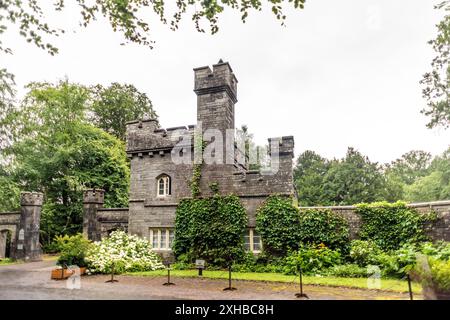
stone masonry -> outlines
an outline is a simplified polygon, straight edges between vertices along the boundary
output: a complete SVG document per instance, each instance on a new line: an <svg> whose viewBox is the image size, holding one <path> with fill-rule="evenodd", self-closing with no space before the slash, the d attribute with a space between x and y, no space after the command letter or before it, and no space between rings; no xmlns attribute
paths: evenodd
<svg viewBox="0 0 450 320"><path fill-rule="evenodd" d="M195 135L201 132L207 145L215 139L208 136L207 129L213 129L225 136L230 134L234 139L235 119L235 105L237 101L237 79L229 63L220 61L211 68L207 66L194 69L194 91L197 96L197 124L162 129L156 119L145 119L132 121L127 124L127 152L131 166L129 208L103 209L104 190L86 190L84 197L84 217L83 232L88 239L97 240L117 229L128 230L128 233L151 239L156 230L174 230L175 212L180 199L191 197L190 181L192 180ZM221 194L233 194L238 195L248 214L248 228L254 228L256 210L269 195L274 194L289 196L294 195L293 172L294 138L291 136L268 139L271 159L278 169L275 174L267 175L255 170L249 170L246 162L237 161L238 157L243 152L234 145L219 145L227 160L202 165L200 184L201 196L211 195L210 185L216 183ZM437 211L439 220L431 226L429 233L433 240L450 240L450 201L429 203L409 204L420 212ZM327 207L349 220L351 237L356 239L361 221L353 206ZM160 177L168 177L170 180L169 193L163 196L158 195ZM190 160L182 163L174 163L174 158ZM167 233L164 237L171 235Z"/></svg>
<svg viewBox="0 0 450 320"><path fill-rule="evenodd" d="M40 220L41 210L43 202L43 194L35 192L21 192L21 211L17 212L10 212L0 213L0 258L5 258L7 233L10 233L10 257L16 259L21 259L27 261L37 261L41 260L42 252L39 241Z"/></svg>
<svg viewBox="0 0 450 320"><path fill-rule="evenodd" d="M234 140L235 120L235 105L237 101L237 79L229 63L220 61L211 68L207 66L194 69L194 91L197 96L197 124L164 129L160 128L158 121L154 119L148 119L132 121L127 124L127 152L131 166L129 209L103 209L103 190L86 190L84 205L85 210L84 231L86 237L95 240L117 228L127 229L129 233L149 238L151 228L174 228L176 206L182 198L191 197L190 183L193 172L192 160L176 164L173 160L173 156L183 156L193 160L195 133L201 131L207 144L215 140L204 133L209 129L214 129L225 137L231 134ZM242 152L234 145L228 146L223 142L224 161L210 164L203 163L200 184L201 196L211 195L210 184L217 183L221 194L234 194L239 196L248 213L250 228L255 226L255 211L269 195L274 193L289 196L294 194L292 169L294 152L294 140L292 136L269 139L270 153L279 169L275 174L267 175L255 170L249 170L246 162L242 163L237 160L237 155ZM158 179L163 176L170 177L170 194L163 197L158 195Z"/></svg>

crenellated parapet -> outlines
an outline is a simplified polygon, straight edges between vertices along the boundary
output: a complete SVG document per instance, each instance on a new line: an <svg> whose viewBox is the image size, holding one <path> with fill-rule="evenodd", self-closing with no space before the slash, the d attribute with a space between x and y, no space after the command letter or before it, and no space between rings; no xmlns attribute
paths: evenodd
<svg viewBox="0 0 450 320"><path fill-rule="evenodd" d="M83 236L88 239L94 241L100 240L100 234L99 225L97 219L97 211L103 207L104 201L105 191L102 189L89 189L84 191L83 196Z"/></svg>
<svg viewBox="0 0 450 320"><path fill-rule="evenodd" d="M228 62L224 62L223 63L221 59L217 64L213 65L213 70L211 70L209 66L200 67L194 69L195 74L195 78L194 91L197 95L202 95L226 91L233 103L237 103L237 84L238 82L236 76L235 76L231 67Z"/></svg>
<svg viewBox="0 0 450 320"><path fill-rule="evenodd" d="M294 137L292 136L285 136L281 137L271 138L268 139L269 145L269 153L270 155L274 154L275 155L277 154L281 156L289 156L294 157Z"/></svg>
<svg viewBox="0 0 450 320"><path fill-rule="evenodd" d="M22 192L20 198L20 202L22 206L42 206L43 202L43 194L38 192Z"/></svg>
<svg viewBox="0 0 450 320"><path fill-rule="evenodd" d="M105 191L102 189L88 189L90 190L85 190L83 196L83 203L86 204L104 204L104 199Z"/></svg>
<svg viewBox="0 0 450 320"><path fill-rule="evenodd" d="M147 155L152 156L160 152L164 153L171 150L174 146L184 142L188 146L192 145L192 139L194 132L195 125L174 127L165 129L160 128L157 120L152 119L150 120L140 120L132 121L127 123L127 152L131 157L134 153L140 156Z"/></svg>

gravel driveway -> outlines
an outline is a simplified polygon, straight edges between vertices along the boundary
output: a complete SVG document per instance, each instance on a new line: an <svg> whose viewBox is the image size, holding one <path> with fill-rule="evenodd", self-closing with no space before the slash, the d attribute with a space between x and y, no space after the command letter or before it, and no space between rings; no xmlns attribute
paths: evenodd
<svg viewBox="0 0 450 320"><path fill-rule="evenodd" d="M5 266L0 266L0 300L19 299L54 299L58 300L77 299L145 299L149 300L158 299L258 299L262 300L271 299L296 299L294 295L298 290L298 285L293 284L246 281L234 281L232 285L239 290L233 291L223 291L222 289L227 286L227 280L216 280L200 278L174 278L170 279L177 285L171 286L161 285L166 281L166 277L115 276L120 281L116 283L104 283L110 277L105 275L87 276L81 277L81 289L75 289L71 290L66 288L66 281L56 281L50 279L50 273L55 264L54 260ZM304 292L312 299L409 299L408 294L366 290L317 286L304 286Z"/></svg>

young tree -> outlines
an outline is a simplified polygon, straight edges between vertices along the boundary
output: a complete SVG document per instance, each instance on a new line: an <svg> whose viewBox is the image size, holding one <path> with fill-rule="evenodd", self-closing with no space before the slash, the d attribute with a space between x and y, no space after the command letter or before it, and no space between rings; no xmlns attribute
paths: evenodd
<svg viewBox="0 0 450 320"><path fill-rule="evenodd" d="M431 65L432 71L425 73L421 82L424 86L423 93L423 97L427 100L428 108L422 110L422 113L429 117L430 121L426 126L432 128L438 126L442 126L447 129L450 125L450 99L449 101L450 92L449 88L450 84L450 67L449 63L450 53L450 0L446 0L437 5L435 8L444 10L446 14L443 19L437 26L438 32L437 37L429 42L436 53L436 57L432 60Z"/></svg>

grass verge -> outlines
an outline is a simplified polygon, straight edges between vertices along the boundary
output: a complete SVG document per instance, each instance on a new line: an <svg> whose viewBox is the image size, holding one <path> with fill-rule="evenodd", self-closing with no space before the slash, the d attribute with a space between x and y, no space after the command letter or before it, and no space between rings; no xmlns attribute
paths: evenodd
<svg viewBox="0 0 450 320"><path fill-rule="evenodd" d="M303 283L306 285L316 285L336 287L356 288L368 290L366 278L351 278L329 277L303 276ZM276 273L266 273L234 272L231 277L236 280L258 281L273 282L291 283L295 280L298 283L298 277L296 280L295 276ZM395 279L381 279L381 290L401 293L408 292L408 286L407 281ZM211 271L203 270L203 278L218 279L228 279L228 273L225 271ZM176 277L187 277L191 278L198 277L198 273L197 270L171 270L171 276ZM167 271L163 270L159 270L155 271L127 273L127 275L138 276L163 276L167 275ZM416 283L412 283L412 291L416 294L421 294L422 288L420 284Z"/></svg>
<svg viewBox="0 0 450 320"><path fill-rule="evenodd" d="M9 265L17 264L21 263L21 261L10 259L12 258L4 258L0 260L0 266Z"/></svg>

